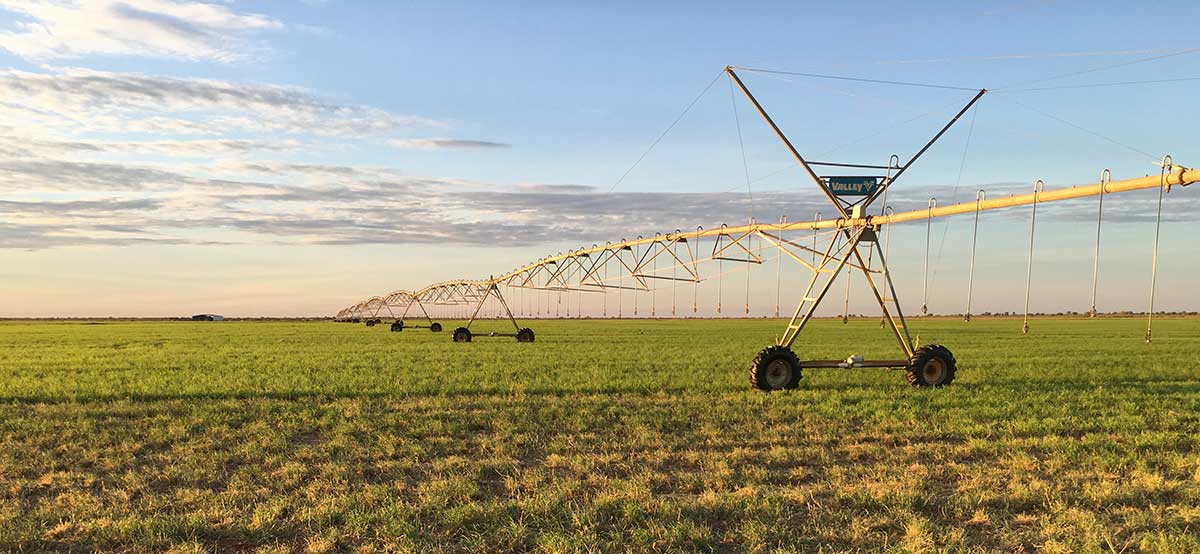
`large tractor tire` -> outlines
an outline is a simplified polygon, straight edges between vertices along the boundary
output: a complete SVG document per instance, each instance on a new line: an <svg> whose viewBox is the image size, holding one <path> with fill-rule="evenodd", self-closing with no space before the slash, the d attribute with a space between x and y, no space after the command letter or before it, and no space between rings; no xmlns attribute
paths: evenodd
<svg viewBox="0 0 1200 554"><path fill-rule="evenodd" d="M956 371L956 360L948 349L940 345L927 345L916 350L911 358L906 370L907 381L910 385L918 387L941 387L949 384L953 381Z"/></svg>
<svg viewBox="0 0 1200 554"><path fill-rule="evenodd" d="M775 345L766 348L759 352L752 362L750 369L750 383L756 388L766 391L790 389L797 388L802 376L802 369L799 359L787 346Z"/></svg>
<svg viewBox="0 0 1200 554"><path fill-rule="evenodd" d="M472 342L472 335L469 329L464 327L460 327L455 330L453 334L453 342Z"/></svg>

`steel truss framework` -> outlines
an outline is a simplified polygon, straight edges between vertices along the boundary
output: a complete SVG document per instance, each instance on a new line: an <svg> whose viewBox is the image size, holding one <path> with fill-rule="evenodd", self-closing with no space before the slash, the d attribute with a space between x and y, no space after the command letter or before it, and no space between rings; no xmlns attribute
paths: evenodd
<svg viewBox="0 0 1200 554"><path fill-rule="evenodd" d="M726 73L832 205L836 218L791 222L761 223L682 231L608 243L549 256L489 279L444 281L415 291L397 291L383 297L374 297L337 312L336 320L377 322L382 309L395 317L394 308L402 308L399 324L415 304L434 326L424 305L475 306L465 330L470 341L469 327L489 297L498 300L517 333L495 333L491 335L521 337L523 332L501 291L537 290L579 294L654 290L653 281L668 281L673 297L681 286L695 285L714 276L702 274L709 261L762 265L770 255L792 260L813 273L782 335L755 359L751 368L751 382L763 389L794 388L803 367L874 367L907 368L910 383L937 387L953 378L955 360L943 346L918 347L909 332L878 235L886 225L1015 207L1139 190L1185 186L1200 180L1200 170L1185 168L1164 157L1160 175L1112 181L1106 172L1100 183L1046 190L1039 184L1028 194L989 199L981 194L973 201L896 213L887 205L874 216L867 211L898 179L987 93L981 89L903 165L894 155L886 165L806 161L741 80L733 67L726 67ZM862 272L883 315L883 323L899 343L902 358L883 360L798 360L790 350L838 277L845 270ZM853 201L837 196L814 168L819 166L879 170L877 188ZM799 243L799 235L812 236L812 245ZM816 240L824 237L823 248Z"/></svg>

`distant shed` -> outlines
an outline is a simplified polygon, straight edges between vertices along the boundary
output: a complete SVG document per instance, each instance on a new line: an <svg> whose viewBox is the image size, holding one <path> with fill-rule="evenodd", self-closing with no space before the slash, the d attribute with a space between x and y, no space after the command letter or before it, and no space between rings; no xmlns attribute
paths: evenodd
<svg viewBox="0 0 1200 554"><path fill-rule="evenodd" d="M193 315L191 319L194 321L221 321L225 319L224 316L213 314L196 314L198 315Z"/></svg>

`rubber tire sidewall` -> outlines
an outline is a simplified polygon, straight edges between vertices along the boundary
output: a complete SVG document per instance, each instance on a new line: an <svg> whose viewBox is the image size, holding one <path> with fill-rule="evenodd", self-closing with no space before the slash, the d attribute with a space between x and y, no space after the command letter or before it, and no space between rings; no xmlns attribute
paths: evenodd
<svg viewBox="0 0 1200 554"><path fill-rule="evenodd" d="M752 362L750 380L753 387L768 392L779 390L797 389L802 378L803 369L797 356L788 347L776 345L768 347L759 352ZM787 383L782 388L772 388L767 384L766 375L767 368L773 363L781 358L786 361L793 371Z"/></svg>
<svg viewBox="0 0 1200 554"><path fill-rule="evenodd" d="M472 335L468 329L464 328L459 328L454 331L452 338L453 342L472 342ZM463 340L459 340L460 336L465 338Z"/></svg>
<svg viewBox="0 0 1200 554"><path fill-rule="evenodd" d="M950 350L943 346L935 344L931 344L917 349L914 353L906 369L906 378L911 386L926 388L938 388L949 385L955 379L956 369L956 360ZM946 367L946 376L940 383L934 384L925 381L922 369L929 360L934 357L941 357Z"/></svg>

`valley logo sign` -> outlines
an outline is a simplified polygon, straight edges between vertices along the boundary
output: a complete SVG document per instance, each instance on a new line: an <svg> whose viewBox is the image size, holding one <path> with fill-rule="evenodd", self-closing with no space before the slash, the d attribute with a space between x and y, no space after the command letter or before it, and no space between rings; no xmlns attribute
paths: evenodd
<svg viewBox="0 0 1200 554"><path fill-rule="evenodd" d="M877 177L871 176L830 176L823 178L832 193L837 196L866 196L875 192L879 185L879 181Z"/></svg>

